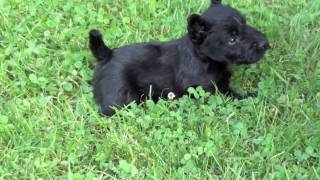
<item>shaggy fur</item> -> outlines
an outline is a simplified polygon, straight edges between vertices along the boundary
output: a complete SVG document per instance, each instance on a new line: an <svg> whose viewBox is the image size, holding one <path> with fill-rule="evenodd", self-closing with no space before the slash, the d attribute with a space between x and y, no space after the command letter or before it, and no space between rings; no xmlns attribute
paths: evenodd
<svg viewBox="0 0 320 180"><path fill-rule="evenodd" d="M220 0L213 0L208 10L201 15L194 14L188 17L188 34L180 39L167 42L155 42L135 44L113 49L109 48L104 44L102 36L98 30L91 30L89 36L90 48L97 61L93 83L95 100L100 107L101 113L109 116L114 113L113 106L123 106L128 104L133 101L140 102L145 99L151 94L152 99L156 101L160 98L167 98L168 93L171 92L178 98L184 95L189 87L194 87L201 86L207 91L213 92L217 88L220 92L235 98L241 99L246 97L239 94L230 88L230 81L231 73L229 69L230 64L249 64L257 62L264 54L269 47L268 41L262 33L247 24L245 18L236 10L226 5L221 4Z"/></svg>

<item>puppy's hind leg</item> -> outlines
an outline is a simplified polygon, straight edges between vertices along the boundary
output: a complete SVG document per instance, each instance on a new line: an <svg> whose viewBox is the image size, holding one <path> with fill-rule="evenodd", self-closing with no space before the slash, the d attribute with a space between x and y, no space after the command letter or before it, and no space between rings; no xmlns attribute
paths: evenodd
<svg viewBox="0 0 320 180"><path fill-rule="evenodd" d="M102 62L102 61L107 62L111 59L112 54L112 50L107 47L103 41L103 39L101 33L97 30L91 30L89 34L89 46L93 55L96 57L97 61Z"/></svg>
<svg viewBox="0 0 320 180"><path fill-rule="evenodd" d="M123 85L119 90L118 85L114 85L113 87L109 87L102 92L102 94L100 94L96 93L95 96L96 100L100 106L100 108L99 112L103 115L108 116L112 116L115 112L114 108L118 108L123 107L128 105L132 102L134 101L138 103L140 98L136 92L131 90L127 87L123 87Z"/></svg>

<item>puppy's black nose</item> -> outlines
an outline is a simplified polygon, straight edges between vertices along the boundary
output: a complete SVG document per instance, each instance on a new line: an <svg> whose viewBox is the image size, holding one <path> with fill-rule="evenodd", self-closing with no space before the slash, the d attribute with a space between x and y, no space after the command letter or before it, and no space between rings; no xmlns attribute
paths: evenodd
<svg viewBox="0 0 320 180"><path fill-rule="evenodd" d="M266 49L270 48L270 46L268 42L266 41L259 41L261 42L257 43L257 47L256 45L257 49L262 50L268 50Z"/></svg>

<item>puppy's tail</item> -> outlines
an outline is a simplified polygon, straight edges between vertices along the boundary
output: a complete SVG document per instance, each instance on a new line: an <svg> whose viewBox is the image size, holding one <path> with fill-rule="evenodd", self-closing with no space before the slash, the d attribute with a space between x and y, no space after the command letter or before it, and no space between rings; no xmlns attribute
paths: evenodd
<svg viewBox="0 0 320 180"><path fill-rule="evenodd" d="M93 55L96 57L97 61L102 62L107 62L111 59L112 53L113 51L109 48L107 47L103 41L102 34L97 30L91 30L89 34L89 46Z"/></svg>

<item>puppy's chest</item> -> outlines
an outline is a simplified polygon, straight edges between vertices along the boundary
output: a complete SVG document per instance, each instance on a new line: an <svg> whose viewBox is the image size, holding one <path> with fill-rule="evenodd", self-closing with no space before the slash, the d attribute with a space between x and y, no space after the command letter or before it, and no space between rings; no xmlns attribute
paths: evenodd
<svg viewBox="0 0 320 180"><path fill-rule="evenodd" d="M194 87L201 86L206 89L210 89L214 87L214 83L215 83L221 80L224 76L226 70L224 69L218 69L207 66L209 67L198 69L196 68L192 69L192 68L187 71L183 71L179 72L177 79L178 84L180 81L180 87L185 90L190 87Z"/></svg>

